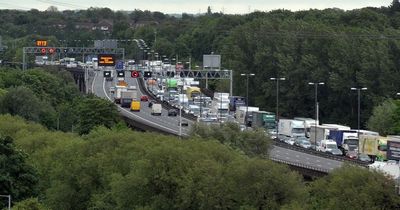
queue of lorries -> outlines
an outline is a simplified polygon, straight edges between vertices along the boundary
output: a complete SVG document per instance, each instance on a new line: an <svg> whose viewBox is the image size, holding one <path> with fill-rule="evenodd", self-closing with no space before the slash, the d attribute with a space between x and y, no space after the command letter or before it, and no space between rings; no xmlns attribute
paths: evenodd
<svg viewBox="0 0 400 210"><path fill-rule="evenodd" d="M352 129L347 126L335 124L324 124L320 125L314 120L310 118L295 118L293 119L280 119L278 125L278 138L286 143L333 154L334 155L344 155L353 159L358 159L365 162L384 161L389 159L396 160L400 159L400 136L388 136L384 137L373 131ZM393 144L391 151L388 147L388 142Z"/></svg>

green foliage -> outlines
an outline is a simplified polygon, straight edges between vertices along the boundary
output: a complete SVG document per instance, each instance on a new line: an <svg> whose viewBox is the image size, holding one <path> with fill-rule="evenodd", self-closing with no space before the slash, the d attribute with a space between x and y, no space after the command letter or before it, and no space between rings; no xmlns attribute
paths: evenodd
<svg viewBox="0 0 400 210"><path fill-rule="evenodd" d="M26 71L21 71L13 69L0 69L0 85L5 91L0 91L0 113L8 113L14 115L18 115L30 120L40 123L51 129L58 129L64 131L76 131L81 134L87 133L96 126L103 125L107 127L111 127L119 121L118 114L115 106L109 102L91 95L86 97L81 96L69 72L52 69L45 70L39 69L34 69Z"/></svg>
<svg viewBox="0 0 400 210"><path fill-rule="evenodd" d="M396 120L395 122L396 110L400 108L395 104L393 100L385 100L381 105L374 107L372 115L369 119L367 123L367 128L378 132L382 135L395 134L395 128Z"/></svg>
<svg viewBox="0 0 400 210"><path fill-rule="evenodd" d="M96 126L104 125L109 128L114 126L118 121L118 112L116 106L111 102L97 97L93 95L89 95L88 97L83 98L79 102L77 106L77 110L76 110L78 117L77 125L77 129L80 134L87 134L92 129Z"/></svg>
<svg viewBox="0 0 400 210"><path fill-rule="evenodd" d="M37 198L30 198L16 203L13 207L13 210L48 210L48 208L47 208L39 202Z"/></svg>
<svg viewBox="0 0 400 210"><path fill-rule="evenodd" d="M303 185L300 176L292 172L285 166L276 164L267 160L251 159L216 141L200 141L196 139L190 139L183 141L170 136L165 136L149 133L133 132L126 128L120 127L110 130L100 126L87 135L81 137L59 132L50 132L36 125L26 124L23 120L6 115L0 117L0 133L11 133L16 140L17 145L30 155L29 161L39 171L39 196L45 206L54 209L211 209L220 208L243 209L260 208L277 209L282 205L287 204L294 200L301 200L305 194Z"/></svg>
<svg viewBox="0 0 400 210"><path fill-rule="evenodd" d="M327 176L312 183L310 189L310 200L308 200L308 209L328 209L332 210L339 209L346 209L350 208L355 210L370 209L396 209L400 208L400 198L395 193L394 184L394 180L390 179L384 175L378 172L372 172L365 169L353 166L345 166L336 170Z"/></svg>
<svg viewBox="0 0 400 210"><path fill-rule="evenodd" d="M26 154L21 151L15 147L14 142L12 138L8 136L4 137L0 136L0 195L11 195L14 202L36 195L37 191L36 186L38 179L36 172L31 166L26 163Z"/></svg>
<svg viewBox="0 0 400 210"><path fill-rule="evenodd" d="M48 103L37 98L33 91L25 87L20 86L15 88L10 88L7 93L3 96L0 104L2 113L9 113L12 115L18 115L24 117L24 118L32 121L39 122L49 127L53 127L55 120L55 112L52 108Z"/></svg>
<svg viewBox="0 0 400 210"><path fill-rule="evenodd" d="M235 149L242 151L247 155L251 157L258 156L264 157L268 155L268 151L271 145L271 140L266 134L263 130L251 131L247 131L241 132L239 126L234 123L226 123L219 125L213 125L209 126L199 123L192 126L190 133L193 136L199 137L203 139L214 139L225 145L227 145Z"/></svg>

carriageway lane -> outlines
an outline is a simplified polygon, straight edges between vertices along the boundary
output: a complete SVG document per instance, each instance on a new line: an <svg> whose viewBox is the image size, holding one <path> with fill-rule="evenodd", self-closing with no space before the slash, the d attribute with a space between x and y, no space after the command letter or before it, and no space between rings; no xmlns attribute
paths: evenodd
<svg viewBox="0 0 400 210"><path fill-rule="evenodd" d="M117 105L119 110L122 115L133 119L139 122L144 124L164 131L172 134L179 135L179 117L168 116L168 110L162 109L162 116L155 116L151 115L151 110L148 106L148 102L141 102L141 112L132 112L127 108L123 108ZM100 97L113 101L112 96L108 89L115 84L116 78L114 78L114 81L105 81L101 71L95 73L94 79L92 85L92 89L93 93ZM189 127L182 126L182 135L187 136L191 125L193 124L190 120L185 120L189 123ZM137 79L131 78L127 78L126 80L130 86L134 85L138 87ZM138 88L138 93L139 97L144 94Z"/></svg>

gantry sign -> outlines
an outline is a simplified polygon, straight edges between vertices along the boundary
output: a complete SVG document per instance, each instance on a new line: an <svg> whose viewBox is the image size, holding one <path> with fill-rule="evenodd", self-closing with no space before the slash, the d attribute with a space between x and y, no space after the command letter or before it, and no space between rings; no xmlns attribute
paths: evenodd
<svg viewBox="0 0 400 210"><path fill-rule="evenodd" d="M231 79L232 77L232 71L230 70L188 70L184 70L179 72L180 77L184 77L182 78L188 77L198 79Z"/></svg>
<svg viewBox="0 0 400 210"><path fill-rule="evenodd" d="M122 55L122 59L124 60L125 52L124 48L97 48L75 47L23 47L23 70L26 70L27 66L26 59L26 54L39 54L43 55L50 54L58 54L62 53L67 54L83 55L87 54L102 55ZM45 43L39 43L43 45Z"/></svg>

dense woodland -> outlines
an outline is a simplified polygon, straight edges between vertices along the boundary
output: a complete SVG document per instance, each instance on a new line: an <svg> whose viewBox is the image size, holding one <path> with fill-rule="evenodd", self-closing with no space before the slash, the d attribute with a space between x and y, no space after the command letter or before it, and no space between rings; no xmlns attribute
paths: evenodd
<svg viewBox="0 0 400 210"><path fill-rule="evenodd" d="M241 132L237 125L227 124L216 127L193 126L191 138L181 140L176 137L132 131L126 127L119 117L115 105L93 95L81 95L68 72L37 68L26 71L9 67L0 69L0 195L12 194L14 209L246 209L400 209L400 198L394 192L394 181L380 173L357 167L345 166L322 178L306 183L301 176L284 165L277 164L266 159L271 142L260 130ZM201 64L202 55L212 52L223 55L223 67L235 71L235 94L244 95L245 91L240 73L255 73L251 86L250 104L272 111L275 106L275 84L269 81L269 77L282 76L288 79L281 84L281 112L283 116L313 116L314 106L313 87L306 84L310 81L324 81L326 85L320 87L321 121L356 125L356 94L349 89L354 86L368 87L368 91L362 93L362 124L383 134L400 133L400 102L394 99L396 92L400 92L399 74L400 52L400 5L396 1L388 7L343 11L338 9L314 10L295 12L279 10L266 13L258 12L240 16L209 12L199 16L184 14L179 18L155 12L137 10L131 13L112 11L106 8L94 8L84 11L58 11L53 7L43 12L35 10L26 11L0 10L0 34L8 49L1 54L1 59L12 62L21 62L22 46L32 46L36 38L47 38L52 46L90 46L91 40L107 38L120 40L121 46L127 49L128 57L143 57L136 44L125 40L142 38L157 52L186 61L191 57L193 67ZM214 82L211 87L217 90L227 90L227 84ZM92 27L111 23L109 32L103 32ZM6 205L5 199L0 201L0 208Z"/></svg>
<svg viewBox="0 0 400 210"><path fill-rule="evenodd" d="M214 132L207 132L207 128L197 127L193 137L182 141L175 137L150 133L134 132L125 127L116 126L111 129L96 127L88 135L80 136L76 134L50 131L42 126L10 115L0 115L0 164L0 194L13 194L14 209L24 210L65 209L181 209L338 209L380 209L398 209L400 205L400 197L395 194L394 180L387 178L383 174L358 167L345 166L325 177L309 183L304 183L301 176L287 167L262 158L266 154L259 154L256 150L251 151L242 148L258 148L254 145L268 146L268 138L253 132L241 132L238 127L226 125ZM242 145L238 143L242 139L261 143ZM7 202L0 202L4 207Z"/></svg>

